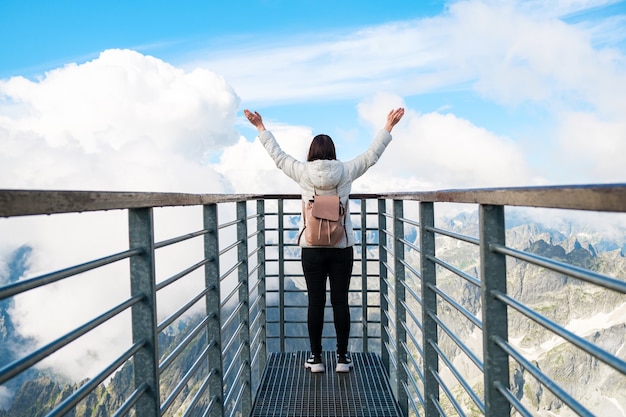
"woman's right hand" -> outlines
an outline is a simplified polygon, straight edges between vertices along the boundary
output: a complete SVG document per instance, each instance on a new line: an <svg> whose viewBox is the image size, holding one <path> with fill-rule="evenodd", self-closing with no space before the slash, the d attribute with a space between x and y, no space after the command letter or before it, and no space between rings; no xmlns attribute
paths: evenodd
<svg viewBox="0 0 626 417"><path fill-rule="evenodd" d="M397 109L392 109L389 113L387 117L387 121L385 127L385 129L389 132L391 132L394 126L400 121L404 114L404 108L399 108Z"/></svg>
<svg viewBox="0 0 626 417"><path fill-rule="evenodd" d="M244 114L249 121L253 125L257 128L258 132L261 132L265 130L265 126L263 124L262 118L260 114L259 113L255 111L254 113L249 111L248 109L244 109Z"/></svg>

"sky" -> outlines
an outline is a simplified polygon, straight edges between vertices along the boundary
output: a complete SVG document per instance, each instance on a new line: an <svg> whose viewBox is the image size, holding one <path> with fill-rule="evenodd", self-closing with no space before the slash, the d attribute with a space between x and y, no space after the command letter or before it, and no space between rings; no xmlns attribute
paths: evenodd
<svg viewBox="0 0 626 417"><path fill-rule="evenodd" d="M624 183L626 179L626 1L606 0L309 1L268 0L231 2L142 0L105 2L24 0L0 2L0 148L0 189L45 189L227 193L298 193L297 185L277 170L256 138L256 130L243 118L243 108L259 111L282 147L296 158L304 159L312 136L323 132L334 138L339 159L350 159L365 150L392 108L405 107L405 116L393 131L393 140L377 164L353 184L353 192L383 192L567 184ZM0 222L0 285L5 277L7 257L24 242L35 247L28 274L49 271L96 257L118 251L125 241L124 227L117 234L98 222L98 214L81 214L79 219L60 216ZM15 319L25 335L48 341L53 327L46 318L28 315L58 298L34 294L15 303ZM83 231L89 229L97 244L87 244ZM125 225L124 215L113 213L116 224ZM112 289L106 282L95 290L105 294ZM171 237L170 229L158 233Z"/></svg>

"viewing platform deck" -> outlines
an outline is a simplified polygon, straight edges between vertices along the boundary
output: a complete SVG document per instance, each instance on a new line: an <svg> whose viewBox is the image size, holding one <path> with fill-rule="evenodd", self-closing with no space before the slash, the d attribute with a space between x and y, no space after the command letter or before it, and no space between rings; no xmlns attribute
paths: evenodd
<svg viewBox="0 0 626 417"><path fill-rule="evenodd" d="M402 415L393 395L390 384L379 355L372 353L351 353L354 368L348 373L335 373L336 358L332 352L325 352L323 360L326 366L326 373L312 373L303 366L308 356L307 352L270 353L250 417L285 417L304 416L319 417L324 416L347 417L401 417Z"/></svg>

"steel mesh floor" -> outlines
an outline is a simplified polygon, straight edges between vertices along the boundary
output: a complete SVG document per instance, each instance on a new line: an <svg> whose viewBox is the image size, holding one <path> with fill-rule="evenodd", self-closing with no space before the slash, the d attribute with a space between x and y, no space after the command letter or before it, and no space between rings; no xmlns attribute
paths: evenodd
<svg viewBox="0 0 626 417"><path fill-rule="evenodd" d="M337 417L341 416L362 417L402 417L391 390L379 355L372 353L350 353L354 366L350 373L335 373L336 360L334 352L325 352L323 357L327 372L314 374L303 367L309 352L289 352L287 353L272 353L268 360L251 415L253 417L278 416L326 416Z"/></svg>

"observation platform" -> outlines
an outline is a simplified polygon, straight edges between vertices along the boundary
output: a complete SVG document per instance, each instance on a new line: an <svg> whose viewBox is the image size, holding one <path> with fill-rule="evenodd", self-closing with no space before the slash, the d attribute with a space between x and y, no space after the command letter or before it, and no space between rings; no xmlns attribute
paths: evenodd
<svg viewBox="0 0 626 417"><path fill-rule="evenodd" d="M326 373L312 373L303 366L309 354L301 351L297 352L270 353L268 360L252 411L251 417L335 416L370 417L402 417L401 412L393 396L389 382L379 355L372 353L350 353L354 366L350 373L335 373L336 360L334 352L325 352L323 360L326 366Z"/></svg>

